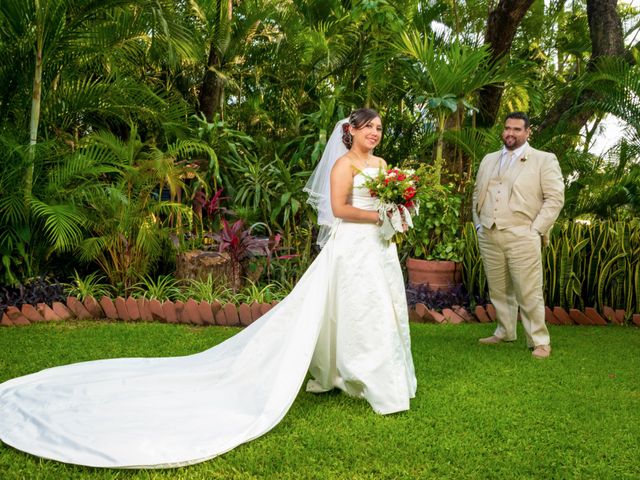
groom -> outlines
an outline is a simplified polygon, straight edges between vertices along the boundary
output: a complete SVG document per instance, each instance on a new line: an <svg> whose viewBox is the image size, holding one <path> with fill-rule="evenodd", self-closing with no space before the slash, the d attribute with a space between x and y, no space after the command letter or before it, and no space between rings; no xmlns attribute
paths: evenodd
<svg viewBox="0 0 640 480"><path fill-rule="evenodd" d="M564 183L556 155L534 149L527 143L530 133L530 124L528 116L521 112L513 112L506 116L502 138L504 146L501 150L486 155L480 164L473 193L473 217L477 232L480 250L488 282L491 301L497 312L497 328L492 336L480 339L481 344L495 344L516 339L516 323L519 309L528 347L532 349L532 355L536 358L546 358L551 354L550 338L545 322L541 245L547 245L549 231L561 211L564 201Z"/></svg>

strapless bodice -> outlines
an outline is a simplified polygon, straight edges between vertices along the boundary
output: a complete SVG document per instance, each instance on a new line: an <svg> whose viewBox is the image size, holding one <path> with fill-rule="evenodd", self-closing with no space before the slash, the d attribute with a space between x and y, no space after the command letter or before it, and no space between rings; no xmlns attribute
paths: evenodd
<svg viewBox="0 0 640 480"><path fill-rule="evenodd" d="M364 185L368 178L375 175L379 172L379 168L375 167L369 167L364 169L353 177L353 186L351 198L351 204L355 207L368 210L376 210L376 198L371 196L369 189L364 186Z"/></svg>

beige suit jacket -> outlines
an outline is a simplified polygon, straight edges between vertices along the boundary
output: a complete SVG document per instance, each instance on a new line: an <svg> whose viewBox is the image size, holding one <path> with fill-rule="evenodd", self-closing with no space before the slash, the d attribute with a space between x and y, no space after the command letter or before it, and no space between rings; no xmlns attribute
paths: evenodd
<svg viewBox="0 0 640 480"><path fill-rule="evenodd" d="M537 150L529 146L520 158L514 160L513 164L506 174L509 178L508 205L512 212L518 212L524 214L531 219L531 228L539 232L546 244L549 231L557 218L564 204L564 183L558 161L554 154ZM480 224L479 215L485 199L490 179L497 166L501 152L497 151L489 154L484 157L479 167L474 188L472 210L475 225Z"/></svg>

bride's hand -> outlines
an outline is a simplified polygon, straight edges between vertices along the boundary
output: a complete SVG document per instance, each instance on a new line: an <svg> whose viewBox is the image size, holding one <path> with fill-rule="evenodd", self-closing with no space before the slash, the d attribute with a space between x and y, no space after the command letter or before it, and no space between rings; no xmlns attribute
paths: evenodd
<svg viewBox="0 0 640 480"><path fill-rule="evenodd" d="M400 210L400 214L402 221L402 233L406 233L409 229L409 227L408 223L405 218L405 214L403 210Z"/></svg>

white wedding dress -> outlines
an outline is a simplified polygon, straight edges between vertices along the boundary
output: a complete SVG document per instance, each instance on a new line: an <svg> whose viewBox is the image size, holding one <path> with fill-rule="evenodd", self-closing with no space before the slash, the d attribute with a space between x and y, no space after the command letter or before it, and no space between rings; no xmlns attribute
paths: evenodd
<svg viewBox="0 0 640 480"><path fill-rule="evenodd" d="M404 285L394 243L383 242L375 225L336 221L327 244L288 296L264 316L228 340L204 352L184 357L111 359L85 362L48 369L0 383L0 439L6 444L34 455L67 463L99 467L130 468L159 468L194 464L222 454L269 431L283 418L299 392L308 370L313 376L306 389L317 392L337 387L351 395L366 399L377 413L385 414L406 410L417 388L411 354ZM373 200L362 186L364 176L354 176L353 205L373 210Z"/></svg>

